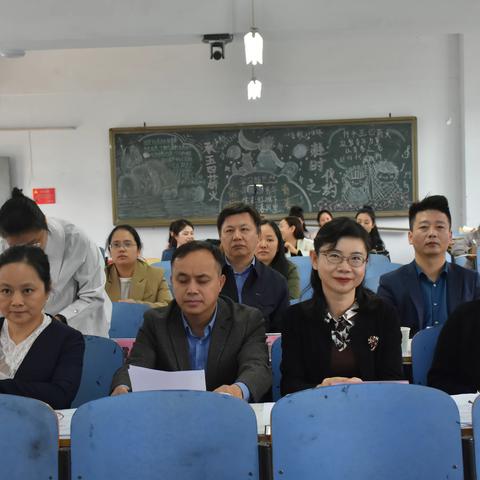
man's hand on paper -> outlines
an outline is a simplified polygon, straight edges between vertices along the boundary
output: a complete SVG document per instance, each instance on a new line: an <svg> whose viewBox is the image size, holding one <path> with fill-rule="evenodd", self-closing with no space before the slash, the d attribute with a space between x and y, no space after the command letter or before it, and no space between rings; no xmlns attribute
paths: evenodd
<svg viewBox="0 0 480 480"><path fill-rule="evenodd" d="M129 392L130 391L128 387L124 385L119 385L112 391L111 396L121 395Z"/></svg>
<svg viewBox="0 0 480 480"><path fill-rule="evenodd" d="M356 377L331 377L329 378L325 378L322 382L321 384L317 385L317 387L328 386L332 386L338 384L356 384L364 382L360 378Z"/></svg>
<svg viewBox="0 0 480 480"><path fill-rule="evenodd" d="M241 399L243 399L243 396L241 388L237 385L232 384L234 385L223 385L215 389L214 392L221 393L225 393Z"/></svg>

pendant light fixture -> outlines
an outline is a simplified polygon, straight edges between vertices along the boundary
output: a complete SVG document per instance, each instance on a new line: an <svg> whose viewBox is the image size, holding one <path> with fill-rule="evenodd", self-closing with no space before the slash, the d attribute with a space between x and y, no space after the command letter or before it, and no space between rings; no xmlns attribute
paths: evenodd
<svg viewBox="0 0 480 480"><path fill-rule="evenodd" d="M255 11L254 0L252 0L251 9L252 21L252 25L250 30L244 37L245 50L246 64L256 65L258 63L263 65L263 39L255 25Z"/></svg>
<svg viewBox="0 0 480 480"><path fill-rule="evenodd" d="M256 99L261 97L261 95L262 83L258 80L255 77L255 73L253 65L252 67L252 78L247 87L247 92L248 100L256 100Z"/></svg>

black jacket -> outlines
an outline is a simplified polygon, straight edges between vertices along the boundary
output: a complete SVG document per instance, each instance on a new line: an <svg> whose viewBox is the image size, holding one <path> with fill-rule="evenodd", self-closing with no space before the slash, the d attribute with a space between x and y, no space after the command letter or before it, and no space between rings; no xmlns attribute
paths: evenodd
<svg viewBox="0 0 480 480"><path fill-rule="evenodd" d="M52 320L51 324L46 327L34 342L17 371L13 379L0 380L0 392L33 398L46 402L54 409L64 409L69 408L79 388L82 371L84 350L85 346L82 334L78 331L56 320ZM0 330L3 326L4 319L0 317Z"/></svg>
<svg viewBox="0 0 480 480"><path fill-rule="evenodd" d="M431 369L428 375L428 385L443 390L451 395L464 393L477 392L480 386L480 299L460 305L446 322L440 333Z"/></svg>
<svg viewBox="0 0 480 480"><path fill-rule="evenodd" d="M282 374L281 391L283 395L297 391L315 387L329 376L332 344L330 325L324 321L324 308L320 301L314 299L291 306L286 312L282 337L282 357L281 370ZM400 323L395 309L372 294L354 317L355 323L350 332L351 346L362 380L368 381L381 380L395 380L403 378Z"/></svg>
<svg viewBox="0 0 480 480"><path fill-rule="evenodd" d="M256 258L254 267L247 278L243 287L242 294L242 303L259 309L262 313L265 319L267 332L282 332L282 327L281 323L284 311L288 308L289 302L289 294L286 280L280 273L265 265ZM226 281L221 294L230 298L234 301L238 303L238 294L233 269L226 263L223 268L223 273L226 277Z"/></svg>

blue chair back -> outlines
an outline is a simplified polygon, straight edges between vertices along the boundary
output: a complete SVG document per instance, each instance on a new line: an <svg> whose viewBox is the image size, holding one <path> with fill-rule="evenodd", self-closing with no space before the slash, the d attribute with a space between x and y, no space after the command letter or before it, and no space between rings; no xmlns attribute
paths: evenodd
<svg viewBox="0 0 480 480"><path fill-rule="evenodd" d="M3 474L1 478L18 479L58 479L58 420L55 413L47 404L34 399L12 395L0 394L0 455Z"/></svg>
<svg viewBox="0 0 480 480"><path fill-rule="evenodd" d="M476 473L476 478L480 480L480 402L478 396L472 407L472 422L474 441L473 440L474 448L475 467Z"/></svg>
<svg viewBox="0 0 480 480"><path fill-rule="evenodd" d="M72 478L113 479L117 480L143 479L216 480L226 478L230 480L250 479L255 480L259 478L257 427L254 411L247 403L239 399L210 392L180 391L154 391L132 393L116 397L107 398L92 402L79 408L73 416L71 428L71 444Z"/></svg>
<svg viewBox="0 0 480 480"><path fill-rule="evenodd" d="M441 325L421 330L415 334L412 340L412 365L413 383L420 385L427 385L427 375L431 367L436 346L441 329Z"/></svg>
<svg viewBox="0 0 480 480"><path fill-rule="evenodd" d="M402 266L401 264L389 262L384 262L374 266L369 267L367 262L367 267L363 285L367 288L371 290L375 293L377 292L379 285L380 277L384 274L395 270ZM369 258L372 256L370 254ZM376 256L381 256L380 254Z"/></svg>
<svg viewBox="0 0 480 480"><path fill-rule="evenodd" d="M143 316L146 311L152 308L149 305L119 302L112 302L112 315L109 333L109 338L136 338L137 333L143 322Z"/></svg>
<svg viewBox="0 0 480 480"><path fill-rule="evenodd" d="M272 383L272 396L274 403L281 398L280 388L281 380L281 372L280 367L282 356L282 345L281 336L273 342L271 352Z"/></svg>
<svg viewBox="0 0 480 480"><path fill-rule="evenodd" d="M157 267L161 267L164 271L164 276L166 280L170 290L173 294L171 279L171 262L169 261L162 261L154 263L150 266Z"/></svg>
<svg viewBox="0 0 480 480"><path fill-rule="evenodd" d="M72 408L76 408L85 403L109 395L112 380L114 373L123 365L123 352L121 347L113 340L101 337L85 335L85 349L81 381L79 389L75 398L72 404Z"/></svg>
<svg viewBox="0 0 480 480"><path fill-rule="evenodd" d="M272 410L272 434L273 478L277 480L334 480L341 479L372 480L463 479L461 436L458 409L450 396L439 390L413 385L369 383L365 384L324 387L304 391L284 397L275 404Z"/></svg>
<svg viewBox="0 0 480 480"><path fill-rule="evenodd" d="M299 274L300 282L300 300L306 300L311 298L313 293L310 283L310 278L312 267L310 257L304 256L299 256L297 257L289 257L288 259L296 265Z"/></svg>

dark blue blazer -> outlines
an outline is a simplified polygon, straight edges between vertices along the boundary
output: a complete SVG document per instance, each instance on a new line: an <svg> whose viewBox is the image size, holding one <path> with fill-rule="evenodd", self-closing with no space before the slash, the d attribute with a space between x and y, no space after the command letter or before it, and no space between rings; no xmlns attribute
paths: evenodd
<svg viewBox="0 0 480 480"><path fill-rule="evenodd" d="M401 325L411 328L411 336L421 329L425 328L423 323L424 315L424 308L421 287L414 261L394 271L381 276L377 294L396 307L399 313ZM447 275L447 309L449 316L460 304L480 298L480 278L478 273L453 264L449 264Z"/></svg>
<svg viewBox="0 0 480 480"><path fill-rule="evenodd" d="M281 332L283 313L289 306L289 294L286 280L280 273L265 265L256 258L255 265L246 280L242 292L242 303L259 309L262 313L265 319L267 332ZM233 269L226 263L223 268L223 273L226 277L226 281L222 290L221 294L230 298L235 302L238 302L238 294Z"/></svg>
<svg viewBox="0 0 480 480"><path fill-rule="evenodd" d="M79 387L82 373L84 346L84 340L82 334L78 331L56 320L52 320L49 326L45 328L34 342L17 371L13 379L0 380L0 393L12 394L37 399L47 403L54 409L65 409L70 407ZM0 317L0 330L2 327L5 319Z"/></svg>

